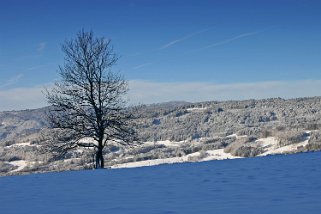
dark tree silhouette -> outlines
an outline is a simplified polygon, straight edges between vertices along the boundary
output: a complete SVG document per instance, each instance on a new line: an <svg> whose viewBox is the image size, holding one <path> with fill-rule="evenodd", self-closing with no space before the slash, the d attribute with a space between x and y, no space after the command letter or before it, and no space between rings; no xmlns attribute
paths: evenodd
<svg viewBox="0 0 321 214"><path fill-rule="evenodd" d="M58 154L65 154L70 150L79 147L91 147L95 149L95 168L104 168L103 148L112 141L127 145L133 143L135 139L135 134L132 127L131 122L132 115L126 106L126 102L124 96L128 90L128 84L121 75L112 71L111 69L118 59L113 50L110 40L103 37L101 38L94 37L92 32L80 31L75 38L62 44L62 50L64 54L64 64L59 68L61 80L56 82L52 90L46 90L46 95L48 102L51 106L48 117L53 129L53 137L49 147L52 152ZM92 139L87 142L83 139Z"/></svg>

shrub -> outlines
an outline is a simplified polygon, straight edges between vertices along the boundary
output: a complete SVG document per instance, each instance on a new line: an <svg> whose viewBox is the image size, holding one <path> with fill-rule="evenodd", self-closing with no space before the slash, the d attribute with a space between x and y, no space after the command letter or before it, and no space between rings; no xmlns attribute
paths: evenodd
<svg viewBox="0 0 321 214"><path fill-rule="evenodd" d="M320 151L321 149L321 133L318 131L314 131L310 133L310 137L309 142L305 147L305 150L308 151Z"/></svg>
<svg viewBox="0 0 321 214"><path fill-rule="evenodd" d="M265 150L261 147L247 146L241 146L239 147L235 150L232 152L230 153L235 156L246 157L254 157L258 155L263 153L264 151Z"/></svg>
<svg viewBox="0 0 321 214"><path fill-rule="evenodd" d="M22 159L21 158L16 156L11 156L10 158L9 156L8 162L14 161L18 161Z"/></svg>
<svg viewBox="0 0 321 214"><path fill-rule="evenodd" d="M225 148L228 144L227 143L223 141L218 141L220 142L210 143L204 144L202 147L203 150L213 150Z"/></svg>
<svg viewBox="0 0 321 214"><path fill-rule="evenodd" d="M16 143L15 141L6 141L5 143L4 141L4 146L7 146L5 147L10 146Z"/></svg>
<svg viewBox="0 0 321 214"><path fill-rule="evenodd" d="M282 147L283 146L294 144L301 142L305 140L306 140L309 135L305 132L291 131L287 131L283 132L278 132L276 135L277 138L279 142L278 141L278 146Z"/></svg>
<svg viewBox="0 0 321 214"><path fill-rule="evenodd" d="M227 153L233 153L240 147L245 143L242 143L238 141L237 141L233 143L232 143L225 148L224 147L224 152Z"/></svg>
<svg viewBox="0 0 321 214"><path fill-rule="evenodd" d="M262 131L261 129L261 137L264 138L271 137L273 134L272 130L267 129L263 129Z"/></svg>
<svg viewBox="0 0 321 214"><path fill-rule="evenodd" d="M244 128L236 132L237 135L242 136L246 135L249 136L259 136L260 134L260 129L255 127L247 127L245 128Z"/></svg>
<svg viewBox="0 0 321 214"><path fill-rule="evenodd" d="M227 146L224 150L225 151L223 152L230 153L235 156L248 157L254 157L264 152L263 148L256 146L253 145L253 142L258 138L251 136L249 137L243 137L238 139L233 143Z"/></svg>
<svg viewBox="0 0 321 214"><path fill-rule="evenodd" d="M188 161L192 162L196 162L208 156L209 155L205 152L207 151L201 150L199 155L195 156L190 156L188 157Z"/></svg>
<svg viewBox="0 0 321 214"><path fill-rule="evenodd" d="M6 173L11 171L15 169L16 167L17 169L17 167L10 164L5 163L1 162L0 163L0 173Z"/></svg>
<svg viewBox="0 0 321 214"><path fill-rule="evenodd" d="M321 143L311 143L313 144L308 144L305 146L305 150L308 151L320 151L321 149Z"/></svg>
<svg viewBox="0 0 321 214"><path fill-rule="evenodd" d="M321 132L315 131L314 131L310 133L310 136L309 143L320 143L321 145Z"/></svg>
<svg viewBox="0 0 321 214"><path fill-rule="evenodd" d="M243 144L251 142L253 142L258 139L254 136L243 136L245 137L241 137L236 139L236 143L240 143Z"/></svg>
<svg viewBox="0 0 321 214"><path fill-rule="evenodd" d="M307 124L305 128L308 130L319 130L321 126L320 124L312 123L308 124Z"/></svg>

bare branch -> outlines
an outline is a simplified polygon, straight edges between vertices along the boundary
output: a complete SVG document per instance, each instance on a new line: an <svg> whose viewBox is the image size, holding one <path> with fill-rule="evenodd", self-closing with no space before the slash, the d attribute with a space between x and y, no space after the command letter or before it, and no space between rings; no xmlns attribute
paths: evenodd
<svg viewBox="0 0 321 214"><path fill-rule="evenodd" d="M102 150L110 140L122 142L131 143L135 139L133 128L131 122L131 114L126 110L125 101L123 97L127 92L128 88L127 83L119 73L112 72L111 69L116 63L118 59L111 45L111 41L104 38L95 38L92 32L82 31L78 33L76 38L65 42L62 46L62 50L65 55L63 65L59 67L59 71L62 81L56 82L52 91L46 91L46 96L50 105L52 106L48 115L48 119L52 127L60 131L59 138L52 141L56 143L51 148L59 153L63 153L70 150L79 147L88 147L97 148L96 159L96 163L103 167L103 163ZM95 143L82 143L81 138L89 137L97 142ZM66 135L61 137L62 133Z"/></svg>

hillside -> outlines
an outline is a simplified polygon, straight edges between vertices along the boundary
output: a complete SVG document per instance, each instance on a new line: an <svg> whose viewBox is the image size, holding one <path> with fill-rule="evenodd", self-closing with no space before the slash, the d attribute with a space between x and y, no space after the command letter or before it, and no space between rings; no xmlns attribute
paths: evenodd
<svg viewBox="0 0 321 214"><path fill-rule="evenodd" d="M138 134L143 144L135 147L127 148L118 145L110 145L105 151L106 166L115 168L122 167L131 167L190 161L201 161L261 156L272 154L293 153L307 151L321 150L321 97L284 100L280 98L272 99L236 101L191 103L183 102L171 102L141 106L136 113L139 118L135 121L138 125ZM0 175L18 174L22 173L91 168L93 155L92 151L87 149L80 149L68 154L62 159L52 159L51 154L46 154L41 151L41 146L50 133L45 118L47 108L30 110L6 112L0 112Z"/></svg>
<svg viewBox="0 0 321 214"><path fill-rule="evenodd" d="M196 163L188 163L129 169L105 170L92 170L72 172L53 173L0 177L0 189L1 213L132 213L146 213L150 214L163 213L259 213L263 214L278 213L286 214L299 213L320 214L321 204L321 187L320 180L321 172L320 168L321 152L290 155L279 155L260 158Z"/></svg>

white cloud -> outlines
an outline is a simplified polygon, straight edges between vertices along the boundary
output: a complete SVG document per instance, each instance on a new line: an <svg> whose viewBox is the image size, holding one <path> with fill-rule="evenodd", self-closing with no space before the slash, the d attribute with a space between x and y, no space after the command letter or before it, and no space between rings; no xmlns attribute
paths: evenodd
<svg viewBox="0 0 321 214"><path fill-rule="evenodd" d="M259 99L276 97L287 98L305 97L316 96L321 96L321 80L280 81L245 83L215 84L200 82L186 82L174 83L156 82L141 80L130 80L129 85L130 89L128 95L131 104L144 104L157 103L169 101L188 101L192 102L207 101L212 101L255 99ZM0 90L0 111L29 109L43 107L47 105L46 99L42 92L44 90L44 86L33 86L35 87L18 88L7 90ZM46 87L51 88L50 83Z"/></svg>
<svg viewBox="0 0 321 214"><path fill-rule="evenodd" d="M17 88L6 90L0 90L0 111L15 110L32 109L46 106L47 105L45 97L42 92L45 88L41 86L34 86L36 87L31 87Z"/></svg>
<svg viewBox="0 0 321 214"><path fill-rule="evenodd" d="M129 82L130 90L128 96L131 102L135 104L142 103L148 104L149 103L156 103L176 100L177 101L187 101L194 102L203 101L220 100L218 101L227 100L258 99L276 97L289 98L313 96L321 96L321 80L307 80L282 82L282 81L261 82L249 83L214 84L209 83L195 82L167 83L163 83L139 80L133 80Z"/></svg>

